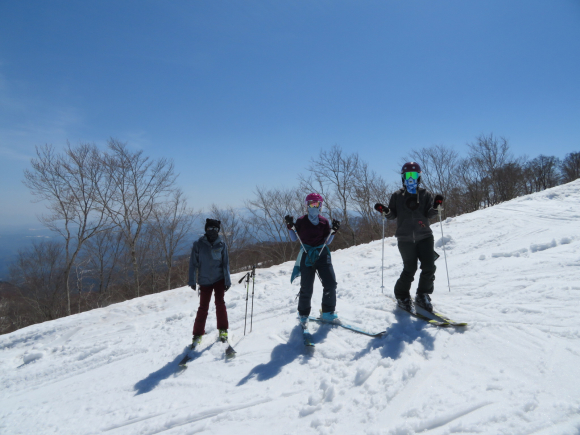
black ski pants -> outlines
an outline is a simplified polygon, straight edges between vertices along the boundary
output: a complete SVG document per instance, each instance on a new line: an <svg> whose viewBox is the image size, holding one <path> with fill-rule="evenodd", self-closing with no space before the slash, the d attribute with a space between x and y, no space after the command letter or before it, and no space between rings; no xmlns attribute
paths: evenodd
<svg viewBox="0 0 580 435"><path fill-rule="evenodd" d="M417 290L417 294L425 293L432 294L434 289L435 272L436 270L435 261L434 240L433 236L415 242L404 242L398 241L398 246L403 262L404 269L395 285L394 291L396 299L404 299L410 296L410 291L411 285L414 280L414 276L417 270L419 260L421 264L421 271Z"/></svg>
<svg viewBox="0 0 580 435"><path fill-rule="evenodd" d="M306 316L310 314L314 282L316 278L316 272L317 270L323 285L322 308L322 312L334 312L336 304L336 290L337 284L335 275L328 250L325 248L313 267L308 267L305 265L306 255L302 256L300 265L301 283L298 308L299 315Z"/></svg>

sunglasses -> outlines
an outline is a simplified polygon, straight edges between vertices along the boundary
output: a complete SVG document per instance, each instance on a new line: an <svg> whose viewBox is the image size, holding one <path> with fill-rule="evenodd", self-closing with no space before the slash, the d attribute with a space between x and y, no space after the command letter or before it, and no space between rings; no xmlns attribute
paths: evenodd
<svg viewBox="0 0 580 435"><path fill-rule="evenodd" d="M409 180L407 179L412 178L416 180L419 178L419 173L417 172L405 172L405 180Z"/></svg>
<svg viewBox="0 0 580 435"><path fill-rule="evenodd" d="M318 208L320 206L320 202L316 201L312 202L309 202L308 206L312 208Z"/></svg>
<svg viewBox="0 0 580 435"><path fill-rule="evenodd" d="M219 228L217 227L208 227L206 231L212 231L219 232Z"/></svg>

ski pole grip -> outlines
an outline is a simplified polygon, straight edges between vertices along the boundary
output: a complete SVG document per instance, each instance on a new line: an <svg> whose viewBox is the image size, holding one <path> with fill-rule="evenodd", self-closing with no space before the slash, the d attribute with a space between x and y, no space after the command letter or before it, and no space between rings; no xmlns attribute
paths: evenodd
<svg viewBox="0 0 580 435"><path fill-rule="evenodd" d="M248 274L248 273L244 275L238 282L239 284L245 279Z"/></svg>

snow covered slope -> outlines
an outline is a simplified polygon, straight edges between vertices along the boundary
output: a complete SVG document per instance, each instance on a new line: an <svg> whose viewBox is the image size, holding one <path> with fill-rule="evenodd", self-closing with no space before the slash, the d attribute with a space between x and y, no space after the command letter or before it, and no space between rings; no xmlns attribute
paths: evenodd
<svg viewBox="0 0 580 435"><path fill-rule="evenodd" d="M189 343L198 300L196 293L185 287L31 327L0 337L0 434L158 434L415 434L580 434L580 181L443 222L451 286L448 292L444 257L439 258L434 305L454 319L471 323L465 330L436 328L395 309L391 290L402 266L394 238L385 240L385 296L380 293L381 241L332 253L338 281L338 314L363 328L389 331L387 336L375 340L340 328L312 325L316 347L313 355L305 352L297 324L295 296L299 286L289 284L292 262L257 272L253 330L244 337L245 287L235 284L226 296L237 358L225 361L222 344L216 344L215 313L210 311L202 355L181 372L177 366ZM433 228L440 255L443 242L438 224ZM316 311L320 303L321 291L318 282L312 304Z"/></svg>

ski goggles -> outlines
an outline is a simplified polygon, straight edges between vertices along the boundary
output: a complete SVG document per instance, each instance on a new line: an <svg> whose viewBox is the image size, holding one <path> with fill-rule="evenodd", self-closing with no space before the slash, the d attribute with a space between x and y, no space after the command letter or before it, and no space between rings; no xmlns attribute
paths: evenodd
<svg viewBox="0 0 580 435"><path fill-rule="evenodd" d="M405 172L404 174L405 180L412 178L416 180L419 178L419 173L417 172Z"/></svg>
<svg viewBox="0 0 580 435"><path fill-rule="evenodd" d="M219 232L219 228L217 227L208 227L206 231L210 232L212 231Z"/></svg>
<svg viewBox="0 0 580 435"><path fill-rule="evenodd" d="M309 201L308 203L308 207L315 208L316 208L320 207L321 203L322 202L316 201Z"/></svg>

